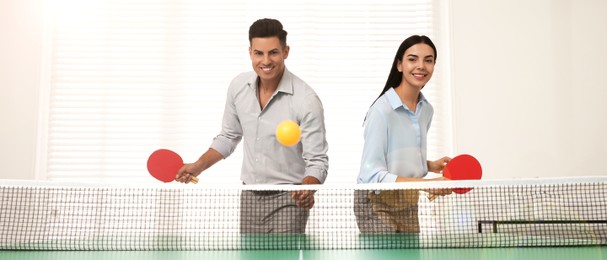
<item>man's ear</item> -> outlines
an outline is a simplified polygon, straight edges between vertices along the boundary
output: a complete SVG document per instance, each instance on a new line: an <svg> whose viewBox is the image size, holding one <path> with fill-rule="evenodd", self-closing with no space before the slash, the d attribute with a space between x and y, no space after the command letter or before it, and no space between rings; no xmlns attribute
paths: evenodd
<svg viewBox="0 0 607 260"><path fill-rule="evenodd" d="M285 60L288 56L290 49L291 48L287 45L284 50L284 58Z"/></svg>

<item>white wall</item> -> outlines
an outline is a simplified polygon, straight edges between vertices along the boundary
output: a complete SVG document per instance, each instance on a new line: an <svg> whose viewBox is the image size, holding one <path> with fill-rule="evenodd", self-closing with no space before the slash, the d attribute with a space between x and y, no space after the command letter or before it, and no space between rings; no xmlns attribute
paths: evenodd
<svg viewBox="0 0 607 260"><path fill-rule="evenodd" d="M607 139L603 133L607 127L607 103L602 102L607 96L602 77L607 74L607 66L603 65L607 58L607 36L605 32L607 2L600 0L537 0L533 1L515 0L508 1L454 0L452 4L453 83L455 90L454 106L456 152L476 154L484 166L486 177L491 179L583 175L607 175L600 158L607 153ZM42 41L42 0L2 0L0 4L0 163L0 178L34 179L36 148Z"/></svg>
<svg viewBox="0 0 607 260"><path fill-rule="evenodd" d="M598 0L569 1L565 0L501 1L457 0L452 4L453 67L454 71L453 78L455 90L456 151L477 154L485 168L486 178L510 178L581 175L607 175L601 159L607 152L606 130L607 126L607 102L603 102L607 95L605 83L607 52L606 14L607 2Z"/></svg>
<svg viewBox="0 0 607 260"><path fill-rule="evenodd" d="M42 41L42 0L1 0L0 5L0 168L0 178L11 178L34 179L37 131L38 99L39 95Z"/></svg>

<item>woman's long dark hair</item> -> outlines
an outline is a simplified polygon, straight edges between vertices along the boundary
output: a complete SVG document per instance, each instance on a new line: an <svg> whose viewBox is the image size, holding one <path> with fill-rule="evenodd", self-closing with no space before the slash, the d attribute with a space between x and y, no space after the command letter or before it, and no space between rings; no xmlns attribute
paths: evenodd
<svg viewBox="0 0 607 260"><path fill-rule="evenodd" d="M413 46L413 45L421 43L429 45L433 49L434 53L434 61L436 62L437 55L437 51L435 46L428 36L420 35L413 35L404 40L401 44L395 55L391 69L387 80L384 88L380 94L372 104L371 107L388 89L396 87L400 85L402 80L402 72L398 72L397 65L400 60L401 61L406 50Z"/></svg>

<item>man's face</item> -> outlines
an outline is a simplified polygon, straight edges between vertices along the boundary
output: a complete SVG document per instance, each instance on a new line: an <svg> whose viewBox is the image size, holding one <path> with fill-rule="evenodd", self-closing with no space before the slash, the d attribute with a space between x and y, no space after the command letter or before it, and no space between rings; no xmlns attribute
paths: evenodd
<svg viewBox="0 0 607 260"><path fill-rule="evenodd" d="M256 72L262 82L271 82L277 84L282 77L285 67L284 61L288 56L289 50L288 46L283 47L280 43L278 37L269 37L265 38L252 38L249 50L251 60L254 71Z"/></svg>

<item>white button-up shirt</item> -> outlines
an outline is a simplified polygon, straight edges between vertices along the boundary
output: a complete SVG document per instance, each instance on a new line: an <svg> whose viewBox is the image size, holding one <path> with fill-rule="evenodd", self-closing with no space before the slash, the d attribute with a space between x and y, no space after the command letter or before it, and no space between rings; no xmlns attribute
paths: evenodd
<svg viewBox="0 0 607 260"><path fill-rule="evenodd" d="M258 75L253 71L240 74L231 83L228 90L221 131L212 142L211 147L227 158L233 151L244 136L244 156L241 174L241 180L246 184L300 184L304 177L312 176L324 183L328 169L328 163L326 133L324 121L324 112L320 99L311 87L286 69L276 91L269 100L266 106L261 110L257 89L258 85ZM301 133L300 143L290 147L283 146L276 139L275 132L278 125L285 120L292 120L300 125Z"/></svg>

